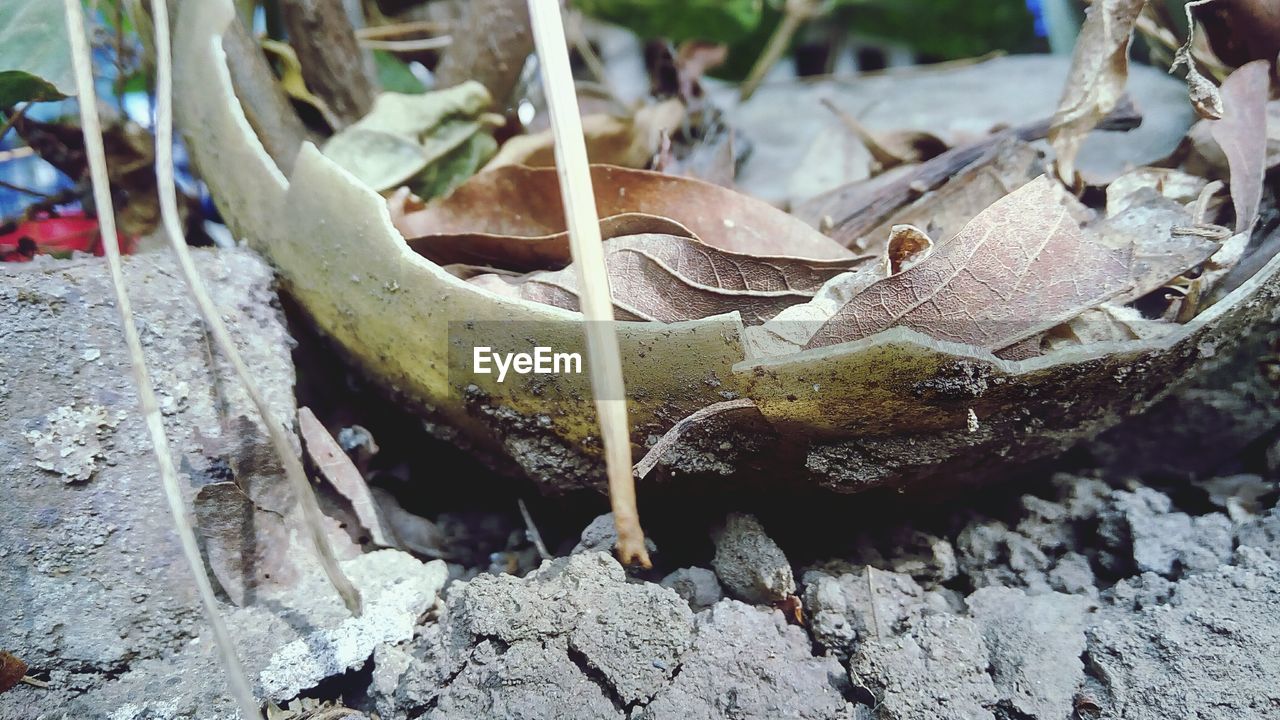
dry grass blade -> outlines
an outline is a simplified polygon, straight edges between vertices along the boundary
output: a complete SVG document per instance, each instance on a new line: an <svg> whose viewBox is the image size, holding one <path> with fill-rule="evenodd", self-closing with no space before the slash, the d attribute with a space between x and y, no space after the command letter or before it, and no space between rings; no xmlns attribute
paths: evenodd
<svg viewBox="0 0 1280 720"><path fill-rule="evenodd" d="M178 482L176 466L167 441L162 418L145 361L129 298L125 288L101 128L98 116L90 54L80 0L65 0L67 30L70 40L85 148L88 158L95 204L97 208L103 244L121 318L121 324L130 356L141 407L157 459L162 484L184 556L192 572L205 615L224 665L229 685L243 718L261 718L260 712L220 614L201 557ZM159 17L156 24L168 28Z"/></svg>
<svg viewBox="0 0 1280 720"><path fill-rule="evenodd" d="M624 564L636 561L646 568L651 566L638 516L631 465L631 451L619 344L613 320L613 311L589 166L558 0L529 0L530 18L553 130L556 136L555 151L574 264L577 269L593 392L599 417L611 503L618 535L617 551Z"/></svg>
<svg viewBox="0 0 1280 720"><path fill-rule="evenodd" d="M710 418L726 412L757 407L751 399L741 398L713 404L703 408L682 419L670 428L633 468L634 475L641 479L645 478L686 432Z"/></svg>
<svg viewBox="0 0 1280 720"><path fill-rule="evenodd" d="M283 425L270 409L253 379L209 295L189 253L179 217L173 172L172 143L172 63L166 3L152 2L155 23L157 58L157 94L156 171L163 224L189 287L216 343L232 365L263 420L271 442L281 461L300 507L309 534L323 568L349 610L356 616L362 612L359 592L342 571L324 535L321 512L299 458L294 452Z"/></svg>

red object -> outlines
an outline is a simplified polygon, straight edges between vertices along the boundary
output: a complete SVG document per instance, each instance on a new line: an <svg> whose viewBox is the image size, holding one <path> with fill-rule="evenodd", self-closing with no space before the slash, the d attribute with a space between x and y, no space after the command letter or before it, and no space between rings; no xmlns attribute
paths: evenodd
<svg viewBox="0 0 1280 720"><path fill-rule="evenodd" d="M99 225L97 220L86 216L81 210L63 212L55 217L46 215L20 223L14 232L0 235L0 261L22 262L31 260L34 254L68 255L73 251L80 251L102 256L104 251L99 235ZM121 252L128 255L134 251L138 238L118 235ZM30 239L26 244L21 241L25 238Z"/></svg>

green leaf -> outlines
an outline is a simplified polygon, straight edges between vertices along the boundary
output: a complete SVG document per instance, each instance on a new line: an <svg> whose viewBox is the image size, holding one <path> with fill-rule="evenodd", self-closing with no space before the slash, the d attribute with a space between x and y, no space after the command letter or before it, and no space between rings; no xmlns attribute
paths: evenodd
<svg viewBox="0 0 1280 720"><path fill-rule="evenodd" d="M763 9L763 0L574 0L575 5L590 15L628 27L642 37L661 37L676 42L693 39L717 42L733 42L750 34L759 24Z"/></svg>
<svg viewBox="0 0 1280 720"><path fill-rule="evenodd" d="M0 0L0 109L10 108L19 102L57 100L75 93L70 51L62 3L51 0Z"/></svg>
<svg viewBox="0 0 1280 720"><path fill-rule="evenodd" d="M484 112L491 101L486 88L473 80L447 89L421 94L381 93L368 115L331 137L323 146L323 153L374 190L381 192L406 184L422 188L428 198L438 188L449 188L474 173L497 149L491 134L492 121Z"/></svg>
<svg viewBox="0 0 1280 720"><path fill-rule="evenodd" d="M386 51L372 50L377 78L383 90L391 92L410 94L417 94L425 92L426 88L403 61Z"/></svg>

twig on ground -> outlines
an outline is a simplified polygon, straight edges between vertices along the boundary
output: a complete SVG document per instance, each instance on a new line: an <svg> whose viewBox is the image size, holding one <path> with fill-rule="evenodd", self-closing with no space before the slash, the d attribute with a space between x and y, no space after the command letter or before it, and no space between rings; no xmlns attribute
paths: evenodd
<svg viewBox="0 0 1280 720"><path fill-rule="evenodd" d="M362 48L373 50L381 50L391 52L418 52L443 49L452 44L453 40L448 34L436 37L407 40L395 40L359 39L359 43Z"/></svg>
<svg viewBox="0 0 1280 720"><path fill-rule="evenodd" d="M528 0L533 34L554 137L554 149L574 265L579 287L592 389L599 418L610 497L618 535L617 552L624 565L635 561L647 568L651 566L639 520L631 464L631 446L620 351L584 137L558 0Z"/></svg>
<svg viewBox="0 0 1280 720"><path fill-rule="evenodd" d="M85 148L88 158L101 235L142 410L157 459L162 484L184 556L194 578L203 609L225 669L232 694L244 718L261 718L260 712L220 614L196 541L178 481L176 465L170 450L125 285L116 230L101 127L97 112L97 100L81 0L64 0L67 30L70 42ZM157 27L167 27L167 23L157 22Z"/></svg>
<svg viewBox="0 0 1280 720"><path fill-rule="evenodd" d="M795 34L804 23L821 14L823 5L822 0L786 0L783 19L770 37L764 50L749 72L740 89L740 100L744 102L753 95L767 74L787 50Z"/></svg>
<svg viewBox="0 0 1280 720"><path fill-rule="evenodd" d="M526 526L528 537L534 545L542 560L550 560L552 557L547 548L541 536L523 499L518 499L518 507Z"/></svg>
<svg viewBox="0 0 1280 720"><path fill-rule="evenodd" d="M172 63L167 13L163 0L153 0L157 55L157 83L156 173L163 225L189 287L218 347L231 363L262 418L275 451L280 457L287 478L299 504L308 533L324 571L353 615L361 615L360 593L342 571L324 534L322 513L298 456L294 453L284 426L267 404L212 301L188 251L177 206L172 149L173 112L172 103Z"/></svg>
<svg viewBox="0 0 1280 720"><path fill-rule="evenodd" d="M660 438L634 466L633 473L637 479L644 479L662 458L688 430L700 424L708 418L733 410L758 407L751 399L743 398L716 403L702 408L677 422Z"/></svg>

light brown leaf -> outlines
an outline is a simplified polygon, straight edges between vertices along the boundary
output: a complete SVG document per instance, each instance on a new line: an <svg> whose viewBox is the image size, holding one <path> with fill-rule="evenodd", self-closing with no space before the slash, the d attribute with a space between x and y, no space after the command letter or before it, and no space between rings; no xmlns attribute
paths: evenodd
<svg viewBox="0 0 1280 720"><path fill-rule="evenodd" d="M1119 305L1131 302L1152 292L1208 259L1219 249L1220 243L1199 235L1178 231L1194 223L1189 212L1179 203L1164 197L1151 187L1130 195L1128 207L1116 215L1098 222L1088 228L1088 234L1102 246L1119 250L1130 250L1129 288L1111 299L1112 303Z"/></svg>
<svg viewBox="0 0 1280 720"><path fill-rule="evenodd" d="M669 136L681 125L685 115L685 106L678 100L673 99L643 107L631 117L597 114L583 116L582 125L590 162L633 168L645 168L658 150L664 134ZM516 136L504 143L497 154L485 167L485 171L511 165L523 165L531 167L554 167L554 144L550 129L535 134Z"/></svg>
<svg viewBox="0 0 1280 720"><path fill-rule="evenodd" d="M1134 25L1147 0L1095 0L1086 11L1086 17L1076 42L1071 69L1063 94L1051 123L1047 139L1057 155L1057 175L1070 186L1076 181L1075 158L1085 137L1120 102L1128 76L1128 52Z"/></svg>
<svg viewBox="0 0 1280 720"><path fill-rule="evenodd" d="M795 218L766 203L728 189L692 179L604 165L592 165L592 177L599 216L606 217L631 212L670 218L687 228L707 245L731 252L757 255L833 259L853 257L853 253ZM414 212L393 212L393 220L404 237L472 233L532 237L555 234L566 230L557 176L555 169L509 166L475 176L448 196Z"/></svg>
<svg viewBox="0 0 1280 720"><path fill-rule="evenodd" d="M763 324L744 328L743 340L748 358L776 357L801 351L824 324L855 296L874 283L886 277L887 265L882 262L866 264L830 279L808 302L791 306Z"/></svg>
<svg viewBox="0 0 1280 720"><path fill-rule="evenodd" d="M382 547L397 547L378 513L378 508L363 477L358 469L323 425L307 407L300 407L298 411L299 431L305 443L307 452L320 472L331 485L351 503L352 509L361 525L367 530L373 543Z"/></svg>
<svg viewBox="0 0 1280 720"><path fill-rule="evenodd" d="M905 326L944 340L991 348L1002 348L1060 323L1126 289L1128 278L1127 253L1087 243L1062 199L1061 189L1043 175L988 208L923 262L906 271L873 284L828 320L806 347L812 348L857 340L893 326Z"/></svg>
<svg viewBox="0 0 1280 720"><path fill-rule="evenodd" d="M705 317L738 310L747 324L760 324L787 307L810 299L826 281L866 262L867 258L822 261L780 257L760 257L730 253L685 237L657 234L643 234L616 238L605 242L606 261L615 308L620 319L671 322ZM539 272L515 279L483 277L471 281L500 293L573 310L578 310L576 269L571 267L553 272Z"/></svg>
<svg viewBox="0 0 1280 720"><path fill-rule="evenodd" d="M567 231L548 235L529 237L475 233L463 233L423 236L407 240L409 247L439 265L485 265L520 272L560 269L572 262ZM654 233L695 238L691 231L676 221L663 217L638 213L624 213L599 219L602 240L621 236Z"/></svg>
<svg viewBox="0 0 1280 720"><path fill-rule="evenodd" d="M1106 187L1106 215L1110 217L1119 214L1140 198L1142 193L1148 189L1154 190L1163 197L1185 204L1195 201L1209 181L1202 177L1177 170L1168 168L1142 167L1128 172L1116 178Z"/></svg>
<svg viewBox="0 0 1280 720"><path fill-rule="evenodd" d="M1210 123L1210 132L1226 156L1230 172L1231 195L1236 214L1236 232L1249 232L1257 218L1263 190L1267 147L1267 104L1270 88L1270 65L1267 61L1259 60L1243 66L1232 73L1222 84L1223 118Z"/></svg>

